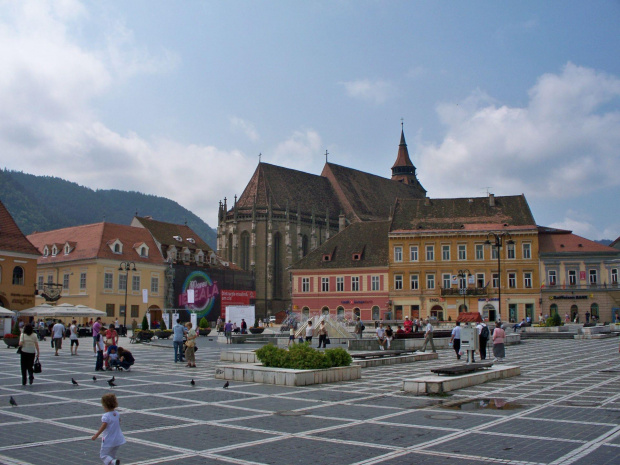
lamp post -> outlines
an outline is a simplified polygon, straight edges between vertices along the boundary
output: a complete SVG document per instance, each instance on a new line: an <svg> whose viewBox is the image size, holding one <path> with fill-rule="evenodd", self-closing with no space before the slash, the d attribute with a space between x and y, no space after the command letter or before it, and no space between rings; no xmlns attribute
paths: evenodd
<svg viewBox="0 0 620 465"><path fill-rule="evenodd" d="M496 248L497 252L498 268L498 319L502 320L501 319L501 270L500 251L503 246L503 242L506 241L506 244L511 245L515 243L508 232L504 232L498 233L491 232L487 234L487 241L486 239L485 244Z"/></svg>
<svg viewBox="0 0 620 465"><path fill-rule="evenodd" d="M465 285L461 290L461 291L463 295L463 311L466 311L466 303L467 283L467 279L471 274L471 272L467 269L461 269L463 270L458 270L457 274L460 279L465 279Z"/></svg>
<svg viewBox="0 0 620 465"><path fill-rule="evenodd" d="M127 334L127 309L128 287L128 276L130 271L136 271L135 263L133 262L124 261L120 263L118 270L121 271L125 271L126 275L125 290L125 294L124 317L124 326L125 334Z"/></svg>

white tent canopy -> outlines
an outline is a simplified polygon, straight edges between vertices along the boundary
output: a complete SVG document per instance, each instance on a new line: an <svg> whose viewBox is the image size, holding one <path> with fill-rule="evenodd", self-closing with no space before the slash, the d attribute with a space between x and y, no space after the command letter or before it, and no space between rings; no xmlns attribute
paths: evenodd
<svg viewBox="0 0 620 465"><path fill-rule="evenodd" d="M106 313L102 311L94 309L84 305L79 305L75 306L69 303L65 303L55 306L48 304L42 304L32 308L18 312L20 316L37 316L41 318L66 318L91 317L106 316Z"/></svg>
<svg viewBox="0 0 620 465"><path fill-rule="evenodd" d="M11 318L15 316L16 315L15 312L0 306L0 318L6 317L7 318Z"/></svg>
<svg viewBox="0 0 620 465"><path fill-rule="evenodd" d="M45 303L25 310L22 310L18 312L18 316L35 316L39 314L41 312L54 308L52 305L48 304Z"/></svg>

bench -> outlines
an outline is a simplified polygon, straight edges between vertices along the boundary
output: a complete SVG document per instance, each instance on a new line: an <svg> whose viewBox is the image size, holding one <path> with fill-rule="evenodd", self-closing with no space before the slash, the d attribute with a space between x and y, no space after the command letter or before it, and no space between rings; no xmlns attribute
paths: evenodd
<svg viewBox="0 0 620 465"><path fill-rule="evenodd" d="M461 375L475 372L484 369L489 368L493 366L493 362L480 362L476 363L462 365L457 365L439 368L430 370L434 373L438 375L445 375L450 376Z"/></svg>
<svg viewBox="0 0 620 465"><path fill-rule="evenodd" d="M392 357L399 356L403 354L410 354L415 351L409 350L384 350L382 351L373 351L361 353L351 354L351 357L355 359L381 358L388 357Z"/></svg>

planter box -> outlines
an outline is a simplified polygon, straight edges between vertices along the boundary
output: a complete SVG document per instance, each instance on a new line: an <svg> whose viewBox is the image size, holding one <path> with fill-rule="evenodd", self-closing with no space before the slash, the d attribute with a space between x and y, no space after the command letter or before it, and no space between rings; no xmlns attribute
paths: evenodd
<svg viewBox="0 0 620 465"><path fill-rule="evenodd" d="M155 337L156 335L158 339L169 339L172 334L174 333L170 332L161 330L156 330L155 333Z"/></svg>
<svg viewBox="0 0 620 465"><path fill-rule="evenodd" d="M259 328L252 327L250 328L249 329L250 333L255 334L261 334L263 333L265 328L257 327Z"/></svg>
<svg viewBox="0 0 620 465"><path fill-rule="evenodd" d="M211 330L210 328L202 329L204 328L199 328L198 332L200 336L208 336L210 334Z"/></svg>
<svg viewBox="0 0 620 465"><path fill-rule="evenodd" d="M18 346L19 342L19 337L15 337L13 338L3 338L3 342L4 341L8 348L15 348Z"/></svg>
<svg viewBox="0 0 620 465"><path fill-rule="evenodd" d="M496 365L489 369L468 374L453 376L445 376L433 375L425 376L409 380L403 381L403 391L407 392L411 392L416 395L438 394L476 385L490 381L512 377L520 375L520 366Z"/></svg>
<svg viewBox="0 0 620 465"><path fill-rule="evenodd" d="M300 370L279 368L265 367L259 364L242 364L240 365L225 365L217 366L215 370L215 378L224 380L293 386L302 386L316 384L328 383L352 380L361 378L361 367L358 365L353 365L346 367L339 367L326 369L308 370Z"/></svg>

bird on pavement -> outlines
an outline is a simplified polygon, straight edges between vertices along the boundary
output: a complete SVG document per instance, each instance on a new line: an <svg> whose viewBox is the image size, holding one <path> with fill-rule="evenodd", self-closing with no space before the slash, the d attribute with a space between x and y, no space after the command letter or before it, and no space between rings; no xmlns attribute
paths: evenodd
<svg viewBox="0 0 620 465"><path fill-rule="evenodd" d="M95 383L97 381L97 377L95 376L92 377L92 378Z"/></svg>
<svg viewBox="0 0 620 465"><path fill-rule="evenodd" d="M229 386L230 385L228 381L227 380L223 387L225 389L227 389Z"/></svg>
<svg viewBox="0 0 620 465"><path fill-rule="evenodd" d="M195 386L196 383L195 382L193 378L190 382L191 385L194 386Z"/></svg>
<svg viewBox="0 0 620 465"><path fill-rule="evenodd" d="M114 382L115 381L115 377L113 374L113 377L108 381L110 382Z"/></svg>
<svg viewBox="0 0 620 465"><path fill-rule="evenodd" d="M11 406L15 407L19 406L18 405L12 396L10 396L10 401L9 401Z"/></svg>
<svg viewBox="0 0 620 465"><path fill-rule="evenodd" d="M111 387L115 387L116 385L112 380L108 380L108 385Z"/></svg>
<svg viewBox="0 0 620 465"><path fill-rule="evenodd" d="M71 378L71 381L73 385L79 385L77 381L73 378Z"/></svg>

